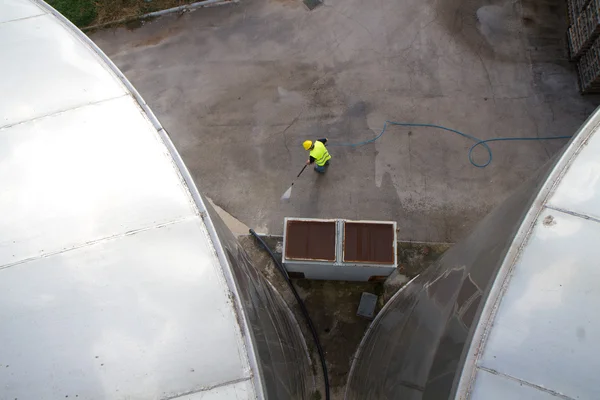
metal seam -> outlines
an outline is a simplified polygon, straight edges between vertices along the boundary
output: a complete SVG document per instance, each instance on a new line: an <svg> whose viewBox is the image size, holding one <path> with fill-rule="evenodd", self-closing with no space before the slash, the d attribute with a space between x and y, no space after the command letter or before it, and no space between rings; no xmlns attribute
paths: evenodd
<svg viewBox="0 0 600 400"><path fill-rule="evenodd" d="M43 10L39 10L42 12L41 14L33 15L25 17L15 19L6 21L0 22L0 26L1 25L13 22L17 22L21 21L38 17L43 16L48 14L46 13L44 13Z"/></svg>
<svg viewBox="0 0 600 400"><path fill-rule="evenodd" d="M106 102L119 99L130 96L130 94L125 92L118 96L107 98L91 102L60 110L21 121L6 125L0 127L0 131L24 124L42 119L59 115L65 113L83 108L90 106L97 105Z"/></svg>
<svg viewBox="0 0 600 400"><path fill-rule="evenodd" d="M588 220L600 223L600 219L586 214L580 213L574 211L568 210L562 208L549 205L545 205L545 208L559 212L579 218L586 220Z"/></svg>
<svg viewBox="0 0 600 400"><path fill-rule="evenodd" d="M56 251L45 253L37 256L25 258L18 261L2 265L0 265L0 271L14 266L57 255L97 244L117 239L122 237L134 235L138 233L161 228L194 219L199 218L197 215L192 215L186 217L180 218L159 224L136 229L100 238L77 244L73 246Z"/></svg>
<svg viewBox="0 0 600 400"><path fill-rule="evenodd" d="M165 397L160 400L172 400L193 394L204 392L223 387L228 386L247 381L251 380L251 376L248 377L240 378L220 383L210 386L205 387L195 390L185 392L172 396Z"/></svg>
<svg viewBox="0 0 600 400"><path fill-rule="evenodd" d="M493 375L502 377L512 381L518 382L519 384L524 385L539 390L556 397L566 400L575 400L575 399L566 395L533 383L501 372L490 368L483 367L482 365L477 368L479 369Z"/></svg>

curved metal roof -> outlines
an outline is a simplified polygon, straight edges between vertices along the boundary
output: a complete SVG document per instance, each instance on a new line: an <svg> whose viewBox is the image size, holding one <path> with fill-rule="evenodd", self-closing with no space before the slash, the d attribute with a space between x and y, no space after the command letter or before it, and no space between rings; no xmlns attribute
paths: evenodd
<svg viewBox="0 0 600 400"><path fill-rule="evenodd" d="M465 366L458 385L457 398L504 399L555 399L600 398L600 390L597 381L600 327L595 308L600 302L598 258L600 259L600 162L600 152L600 110L596 111L581 128L556 164L525 217L506 256L484 306L481 317L465 360Z"/></svg>
<svg viewBox="0 0 600 400"><path fill-rule="evenodd" d="M162 127L131 85L97 47L66 20L44 4L26 0L7 0L0 2L0 94L0 211L0 386L1 398L30 398L225 399L262 397L250 336L223 251L194 184Z"/></svg>
<svg viewBox="0 0 600 400"><path fill-rule="evenodd" d="M481 221L469 236L453 246L438 260L394 295L382 309L365 334L353 361L345 395L345 399L386 398L427 399L455 398L460 399L594 399L600 397L596 376L600 346L596 339L600 332L595 309L600 300L597 282L599 277L597 244L600 240L600 134L600 107L582 126L562 153L549 162Z"/></svg>

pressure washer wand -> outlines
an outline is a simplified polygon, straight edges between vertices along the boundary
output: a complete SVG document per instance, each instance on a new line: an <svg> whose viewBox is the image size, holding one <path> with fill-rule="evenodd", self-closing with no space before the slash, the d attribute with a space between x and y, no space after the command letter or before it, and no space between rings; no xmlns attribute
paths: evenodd
<svg viewBox="0 0 600 400"><path fill-rule="evenodd" d="M302 173L303 173L307 166L308 165L304 165L304 166L292 183L291 185L281 197L280 201L281 200L282 201L290 199L293 185L294 185L296 179L298 179Z"/></svg>

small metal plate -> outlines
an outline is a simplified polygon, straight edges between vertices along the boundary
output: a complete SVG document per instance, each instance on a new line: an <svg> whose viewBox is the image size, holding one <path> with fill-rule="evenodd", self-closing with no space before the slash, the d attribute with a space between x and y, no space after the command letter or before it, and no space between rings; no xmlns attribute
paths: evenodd
<svg viewBox="0 0 600 400"><path fill-rule="evenodd" d="M358 316L370 319L374 319L375 309L377 304L378 296L367 292L362 292L361 298L357 312L357 316Z"/></svg>

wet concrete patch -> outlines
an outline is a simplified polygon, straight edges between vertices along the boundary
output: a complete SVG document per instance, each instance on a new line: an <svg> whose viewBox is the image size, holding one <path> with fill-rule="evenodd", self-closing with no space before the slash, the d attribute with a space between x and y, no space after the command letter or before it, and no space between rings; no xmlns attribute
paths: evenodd
<svg viewBox="0 0 600 400"><path fill-rule="evenodd" d="M484 170L471 167L465 155L469 144L460 138L427 129L390 128L376 143L360 147L333 147L334 143L360 142L378 135L385 120L441 124L485 139L497 136L560 136L574 132L599 101L578 96L574 71L561 53L564 30L560 25L560 0L524 0L516 5L505 0L429 0L383 1L376 6L356 0L335 1L313 12L278 0L256 1L161 18L132 32L123 28L95 33L92 37L132 81L164 125L201 190L250 227L262 232L282 234L284 217L337 218L397 221L402 240L457 242L481 218L562 147L565 141L493 143L494 162ZM295 184L291 201L282 205L279 199L307 158L301 144L306 138L330 138L331 167L323 177L307 171Z"/></svg>
<svg viewBox="0 0 600 400"><path fill-rule="evenodd" d="M435 1L435 7L440 25L446 29L473 53L486 59L493 59L498 61L517 62L526 61L527 55L521 44L522 34L521 3L509 0L452 0L448 1Z"/></svg>

